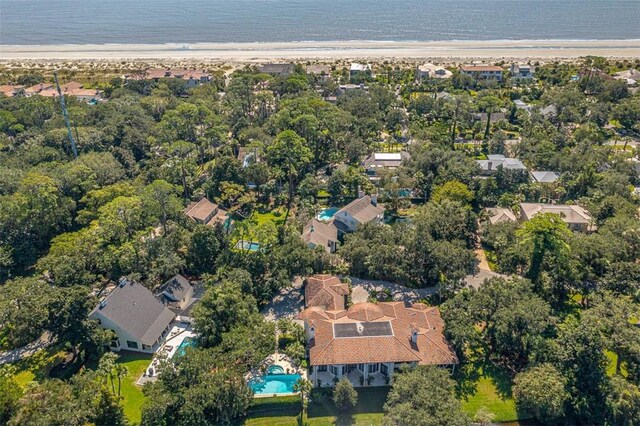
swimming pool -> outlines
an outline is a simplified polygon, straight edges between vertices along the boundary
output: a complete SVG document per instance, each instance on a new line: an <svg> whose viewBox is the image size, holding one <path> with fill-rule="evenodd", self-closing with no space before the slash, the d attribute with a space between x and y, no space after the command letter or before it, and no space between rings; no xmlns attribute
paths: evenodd
<svg viewBox="0 0 640 426"><path fill-rule="evenodd" d="M301 378L301 374L267 374L263 376L251 379L248 384L256 396L264 395L285 394L295 393L294 388L295 383Z"/></svg>
<svg viewBox="0 0 640 426"><path fill-rule="evenodd" d="M238 249L242 249L250 251L257 251L260 247L260 243L256 242L241 240L236 244L236 248Z"/></svg>
<svg viewBox="0 0 640 426"><path fill-rule="evenodd" d="M334 207L330 207L326 209L324 209L318 214L317 219L323 221L327 221L331 220L336 213L339 209L340 208Z"/></svg>
<svg viewBox="0 0 640 426"><path fill-rule="evenodd" d="M267 373L273 375L280 374L284 374L285 372L283 367L279 365L272 365L267 369Z"/></svg>
<svg viewBox="0 0 640 426"><path fill-rule="evenodd" d="M195 347L196 345L196 340L192 337L185 337L183 341L181 342L173 356L173 358L180 357L184 356L188 347Z"/></svg>

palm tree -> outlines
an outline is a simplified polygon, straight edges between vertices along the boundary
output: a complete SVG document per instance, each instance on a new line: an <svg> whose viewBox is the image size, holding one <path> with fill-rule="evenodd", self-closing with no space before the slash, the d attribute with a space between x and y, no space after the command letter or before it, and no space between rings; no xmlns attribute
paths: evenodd
<svg viewBox="0 0 640 426"><path fill-rule="evenodd" d="M300 393L301 401L302 406L301 419L303 418L306 411L308 400L308 395L310 394L312 387L312 383L308 380L303 378L299 378L294 385L294 391Z"/></svg>

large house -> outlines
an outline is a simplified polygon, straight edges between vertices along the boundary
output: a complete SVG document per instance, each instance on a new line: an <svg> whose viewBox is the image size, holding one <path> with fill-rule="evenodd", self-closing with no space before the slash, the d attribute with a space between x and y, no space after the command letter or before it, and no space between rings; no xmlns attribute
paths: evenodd
<svg viewBox="0 0 640 426"><path fill-rule="evenodd" d="M383 223L385 209L377 203L377 195L371 196L365 195L353 201L338 211L334 216L333 224L341 232L353 232L360 226L370 222Z"/></svg>
<svg viewBox="0 0 640 426"><path fill-rule="evenodd" d="M303 230L302 235L303 240L309 248L314 249L317 247L323 247L327 252L332 253L336 251L338 243L338 229L331 223L326 223L314 218L307 222Z"/></svg>
<svg viewBox="0 0 640 426"><path fill-rule="evenodd" d="M586 232L593 230L592 218L585 209L577 205L546 204L540 203L520 203L521 220L527 221L531 219L536 215L542 213L551 213L558 214L571 230Z"/></svg>
<svg viewBox="0 0 640 426"><path fill-rule="evenodd" d="M419 84L425 80L434 79L447 79L452 77L452 72L441 66L439 66L429 63L425 64L417 65L416 72L416 80Z"/></svg>
<svg viewBox="0 0 640 426"><path fill-rule="evenodd" d="M13 97L24 93L24 86L20 85L7 84L5 85L0 85L0 93L2 96L9 97Z"/></svg>
<svg viewBox="0 0 640 426"><path fill-rule="evenodd" d="M493 175L500 167L504 170L527 172L525 165L518 159L514 158L508 158L500 154L491 154L493 155L488 155L486 160L475 160L480 167L482 175Z"/></svg>
<svg viewBox="0 0 640 426"><path fill-rule="evenodd" d="M501 81L503 77L503 70L500 66L482 65L460 65L460 71L462 74L470 76L476 80L492 80Z"/></svg>
<svg viewBox="0 0 640 426"><path fill-rule="evenodd" d="M115 288L90 312L89 318L98 321L101 328L112 330L115 334L115 338L110 344L110 349L114 351L124 350L148 353L153 353L159 348L170 329L170 325L176 316L174 312L166 306L143 285L126 278L122 277Z"/></svg>
<svg viewBox="0 0 640 426"><path fill-rule="evenodd" d="M374 179L377 177L380 170L395 169L401 166L402 162L410 158L409 152L399 152L395 153L373 153L363 160L362 165L365 169L366 172L369 177Z"/></svg>
<svg viewBox="0 0 640 426"><path fill-rule="evenodd" d="M372 68L371 64L351 63L350 70L350 77L365 76L371 77L372 75Z"/></svg>
<svg viewBox="0 0 640 426"><path fill-rule="evenodd" d="M528 64L518 63L513 63L510 67L510 71L512 80L521 81L529 81L533 80L535 71L534 67Z"/></svg>
<svg viewBox="0 0 640 426"><path fill-rule="evenodd" d="M320 306L310 306L297 316L304 321L311 371L311 379L314 386L332 386L335 380L346 376L356 386L368 385L373 386L389 384L392 379L393 374L404 365L432 365L454 367L458 362L457 356L443 335L444 323L437 308L418 303L408 307L402 302L388 302L370 303L356 303L347 309L326 309Z"/></svg>
<svg viewBox="0 0 640 426"><path fill-rule="evenodd" d="M229 228L231 226L232 222L227 211L219 207L218 205L211 202L205 197L199 201L190 203L184 211L186 215L197 223L204 224L210 226L214 226L220 222L225 228Z"/></svg>

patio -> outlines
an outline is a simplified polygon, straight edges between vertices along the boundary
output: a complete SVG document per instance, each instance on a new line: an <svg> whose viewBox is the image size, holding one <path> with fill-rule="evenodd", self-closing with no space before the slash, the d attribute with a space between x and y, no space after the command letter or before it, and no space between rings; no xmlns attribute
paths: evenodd
<svg viewBox="0 0 640 426"><path fill-rule="evenodd" d="M387 376L381 372L365 373L357 368L357 365L346 365L348 372L342 376L348 378L354 387L362 387L385 386L389 385L391 382L391 378L387 379ZM326 371L318 371L317 374L318 387L326 387L333 386L337 378L341 378L333 374L328 370ZM314 380L312 372L310 379Z"/></svg>
<svg viewBox="0 0 640 426"><path fill-rule="evenodd" d="M184 341L188 338L193 339L197 335L193 332L190 324L179 322L174 322L171 329L164 341L156 352L151 362L137 382L138 385L142 385L149 381L155 381L157 378L158 370L162 360L168 360L174 357L180 348Z"/></svg>

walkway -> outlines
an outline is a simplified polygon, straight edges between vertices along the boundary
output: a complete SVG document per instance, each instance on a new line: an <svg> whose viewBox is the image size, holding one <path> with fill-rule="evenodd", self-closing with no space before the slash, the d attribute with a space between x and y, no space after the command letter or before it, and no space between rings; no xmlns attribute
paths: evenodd
<svg viewBox="0 0 640 426"><path fill-rule="evenodd" d="M501 274L491 271L486 255L483 249L479 247L475 249L475 255L479 262L478 267L478 272L473 275L469 275L464 279L468 287L478 288L487 280L496 277L506 277L505 275Z"/></svg>
<svg viewBox="0 0 640 426"><path fill-rule="evenodd" d="M49 346L52 342L50 334L46 331L39 339L24 346L23 347L0 353L0 365L8 363L13 363L28 357L32 355L40 350Z"/></svg>

